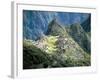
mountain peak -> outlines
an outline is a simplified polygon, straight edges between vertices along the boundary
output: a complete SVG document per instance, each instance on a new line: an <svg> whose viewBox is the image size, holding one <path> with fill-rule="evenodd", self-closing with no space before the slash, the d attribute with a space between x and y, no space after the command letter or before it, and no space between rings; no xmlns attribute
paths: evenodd
<svg viewBox="0 0 100 80"><path fill-rule="evenodd" d="M49 26L51 26L55 24L56 26L61 27L62 27L59 23L55 17L50 23Z"/></svg>
<svg viewBox="0 0 100 80"><path fill-rule="evenodd" d="M72 24L70 27L68 33L69 31L69 33L72 37L84 50L85 51L89 53L91 52L90 42L89 37L83 28L79 23L74 23L76 24Z"/></svg>
<svg viewBox="0 0 100 80"><path fill-rule="evenodd" d="M57 35L65 36L66 34L66 30L64 26L63 28L62 24L61 26L55 17L49 24L48 27L47 33L48 35L59 36Z"/></svg>
<svg viewBox="0 0 100 80"><path fill-rule="evenodd" d="M70 29L76 33L78 32L80 35L83 31L84 33L84 30L80 24L81 23L75 23L71 25Z"/></svg>

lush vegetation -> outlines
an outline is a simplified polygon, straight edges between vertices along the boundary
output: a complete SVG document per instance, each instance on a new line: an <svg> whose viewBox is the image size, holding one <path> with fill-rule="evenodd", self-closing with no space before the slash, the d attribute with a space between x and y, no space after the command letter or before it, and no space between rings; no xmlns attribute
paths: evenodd
<svg viewBox="0 0 100 80"><path fill-rule="evenodd" d="M90 32L85 32L81 25L78 23L74 24L72 24L68 30L69 30L69 33L74 40L83 48L81 49L85 49L83 50L89 53L91 53L91 46L90 48L91 44L90 46L91 42L90 39L91 41L90 36ZM66 29L67 29L67 28L66 27ZM88 34L87 35L87 33L88 33Z"/></svg>
<svg viewBox="0 0 100 80"><path fill-rule="evenodd" d="M79 23L75 24L70 25L72 26L66 27L65 27L59 24L54 20L48 25L49 27L45 36L44 34L38 39L33 41L33 40L28 39L24 39L23 44L23 69L30 69L45 68L49 68L62 67L66 67L83 66L89 66L91 65L90 42L90 32L85 32Z"/></svg>
<svg viewBox="0 0 100 80"><path fill-rule="evenodd" d="M79 58L78 60L78 58L74 56L74 52L78 57L78 54L80 54L79 52L77 55L74 50L71 50L74 48L69 48L71 49L67 50L63 53L60 52L62 51L58 48L57 48L55 43L53 42L52 41L52 40L49 42L48 40L48 47L50 46L51 48L44 49L44 50L37 47L30 41L24 40L23 47L23 66L24 64L23 68L25 69L29 69L42 68L47 68L62 67L66 67L81 66L89 66L90 64L90 58L89 54L85 53L84 52L83 58ZM51 39L52 38L49 38L47 39Z"/></svg>

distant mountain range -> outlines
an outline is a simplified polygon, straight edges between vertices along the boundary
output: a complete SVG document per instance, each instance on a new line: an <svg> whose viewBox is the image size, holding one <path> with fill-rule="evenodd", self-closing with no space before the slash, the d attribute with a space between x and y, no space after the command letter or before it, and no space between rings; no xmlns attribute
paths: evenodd
<svg viewBox="0 0 100 80"><path fill-rule="evenodd" d="M90 27L90 22L91 14L87 13L82 13L66 12L60 12L44 11L35 11L27 10L23 10L23 36L25 39L29 39L36 40L44 34L46 34L49 27L50 26L48 26L51 21L54 20L55 17L57 21L60 25L66 26L69 25L69 26L75 23L77 23L81 24L81 25L85 31L90 32L91 28Z"/></svg>

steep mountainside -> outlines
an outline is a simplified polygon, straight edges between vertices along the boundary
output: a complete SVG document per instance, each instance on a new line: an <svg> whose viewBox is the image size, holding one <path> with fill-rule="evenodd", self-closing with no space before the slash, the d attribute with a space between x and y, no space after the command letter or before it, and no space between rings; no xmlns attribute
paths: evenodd
<svg viewBox="0 0 100 80"><path fill-rule="evenodd" d="M89 15L89 17L83 22L81 24L83 28L86 32L90 32L91 30L91 15Z"/></svg>
<svg viewBox="0 0 100 80"><path fill-rule="evenodd" d="M60 24L55 19L53 20L49 23L48 30L46 31L48 31L47 35L43 34L43 36L37 40L24 39L23 48L24 46L23 50L24 49L23 51L24 55L23 60L24 58L23 63L26 66L22 67L25 69L40 68L45 68L60 67L64 67L81 66L90 66L91 63L90 54L89 54L84 50L85 46L87 50L88 37L87 35L82 28L80 24L75 24L71 25L71 27L65 29L65 27ZM85 43L86 41L86 45Z"/></svg>
<svg viewBox="0 0 100 80"><path fill-rule="evenodd" d="M27 10L23 10L23 38L25 39L29 39L36 40L42 36L43 36L44 33L45 35L48 29L48 25L54 18L55 16L56 18L59 22L59 23L64 25L71 24L78 22L81 23L85 21L89 16L91 14L85 13L76 13L72 12L74 13L68 12L59 12L45 11L37 11Z"/></svg>
<svg viewBox="0 0 100 80"><path fill-rule="evenodd" d="M86 52L91 53L91 45L90 36L87 34L79 23L74 23L76 24L72 24L68 29L68 31L66 27L66 29L75 41L83 48Z"/></svg>
<svg viewBox="0 0 100 80"><path fill-rule="evenodd" d="M61 36L66 36L67 35L66 30L64 27L57 23L59 22L55 21L57 20L55 19L51 21L48 26L47 35L58 36L58 35Z"/></svg>

